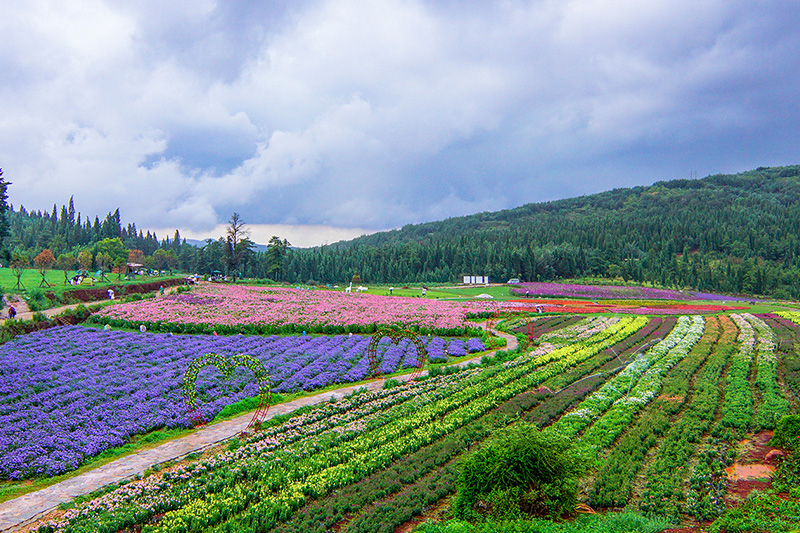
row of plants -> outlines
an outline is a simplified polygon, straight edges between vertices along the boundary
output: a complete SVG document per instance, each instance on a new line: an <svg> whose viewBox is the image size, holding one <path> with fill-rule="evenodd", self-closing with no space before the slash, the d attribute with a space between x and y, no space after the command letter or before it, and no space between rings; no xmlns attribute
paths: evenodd
<svg viewBox="0 0 800 533"><path fill-rule="evenodd" d="M592 424L617 401L629 394L633 387L649 368L670 353L685 337L699 335L702 330L702 318L696 323L688 317L681 317L672 331L667 337L653 346L643 356L638 357L619 373L605 383L598 391L594 393L572 410L559 419L554 426L560 432L570 436L575 436Z"/></svg>
<svg viewBox="0 0 800 533"><path fill-rule="evenodd" d="M778 360L775 352L776 348L776 336L772 329L761 319L752 315L744 315L755 331L757 336L756 352L757 356L756 365L757 372L755 386L759 392L761 401L754 415L751 429L756 432L765 429L774 429L776 422L790 411L790 404L784 396L777 380Z"/></svg>
<svg viewBox="0 0 800 533"><path fill-rule="evenodd" d="M241 506L253 504L241 521L267 522L294 510L309 494L322 494L334 487L363 476L406 452L453 430L519 392L527 389L568 366L569 362L560 360L544 367L546 359L521 360L482 371L479 377L466 373L426 380L408 387L417 387L429 382L433 384L430 395L447 394L447 399L430 397L403 408L398 407L379 411L380 419L373 430L359 425L357 431L331 431L323 438L304 439L290 449L285 444L280 449L248 444L240 447L230 459L236 462L214 460L214 464L225 468L212 468L213 479L209 479L208 464L196 471L187 469L176 475L170 475L170 482L177 479L185 480L167 492L146 498L147 506L143 501L127 503L127 512L117 508L105 518L110 522L107 527L123 527L132 520L138 523L155 513L176 509L177 513L167 513L159 524L159 529L190 527L204 528ZM106 523L77 511L67 521L78 520L88 532ZM258 449L258 457L251 460L243 450ZM287 469L300 476L294 486L290 482ZM448 389L460 382L464 387L457 394ZM197 483L187 483L194 478L192 472L198 472ZM397 386L383 393L406 389ZM200 506L206 510L200 513L208 519L199 518ZM279 477L284 485L275 485ZM274 469L277 478L269 476ZM202 502L191 506L192 501Z"/></svg>
<svg viewBox="0 0 800 533"><path fill-rule="evenodd" d="M639 507L647 513L675 517L680 512L686 512L685 504L684 483L690 474L690 461L695 455L704 435L713 423L715 412L722 394L719 383L723 370L736 346L735 341L737 330L734 323L727 317L719 317L720 326L719 339L692 383L691 396L680 416L674 418L664 433L662 442L643 473L646 481Z"/></svg>
<svg viewBox="0 0 800 533"><path fill-rule="evenodd" d="M648 452L669 430L672 421L671 417L680 411L685 404L689 390L691 379L698 367L703 364L720 337L720 330L717 317L708 318L704 335L683 361L674 367L664 379L661 393L627 430L603 461L599 468L590 492L590 504L594 507L621 507L627 505L630 499L634 482Z"/></svg>
<svg viewBox="0 0 800 533"><path fill-rule="evenodd" d="M725 380L725 391L720 420L714 429L714 436L730 438L741 435L746 432L752 420L754 399L749 380L756 338L753 327L742 315L734 314L730 315L739 330L737 341L738 348L732 358Z"/></svg>

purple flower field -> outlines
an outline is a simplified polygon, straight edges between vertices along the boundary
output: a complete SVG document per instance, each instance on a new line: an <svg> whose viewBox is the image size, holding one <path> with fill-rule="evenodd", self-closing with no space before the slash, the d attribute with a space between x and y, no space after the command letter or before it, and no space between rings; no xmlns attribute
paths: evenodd
<svg viewBox="0 0 800 533"><path fill-rule="evenodd" d="M293 392L366 379L369 368L367 353L368 336L200 336L105 331L77 326L67 326L24 335L0 346L0 478L18 479L31 476L50 476L73 470L88 457L94 456L109 448L126 444L131 436L163 427L190 427L181 392L183 375L192 359L211 352L226 356L241 353L252 355L261 361L269 374L273 392ZM248 370L240 368L226 381L215 368L202 369L197 379L198 398L204 418L211 419L226 405L258 394L257 387ZM396 346L386 337L377 348L381 372L387 373L416 366L417 358L415 347L405 338ZM464 340L423 337L431 361L444 361L447 357L485 350L479 339Z"/></svg>
<svg viewBox="0 0 800 533"><path fill-rule="evenodd" d="M530 282L517 285L509 291L515 295L545 296L552 297L571 297L591 299L643 299L676 300L748 301L755 302L753 298L738 298L734 296L730 296L690 291L683 291L632 286L570 284L537 282Z"/></svg>

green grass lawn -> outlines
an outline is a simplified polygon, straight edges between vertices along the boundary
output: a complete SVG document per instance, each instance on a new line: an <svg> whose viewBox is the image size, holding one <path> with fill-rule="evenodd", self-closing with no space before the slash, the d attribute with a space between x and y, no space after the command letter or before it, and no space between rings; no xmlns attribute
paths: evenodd
<svg viewBox="0 0 800 533"><path fill-rule="evenodd" d="M24 271L20 279L21 290L17 288L17 279L11 268L0 268L0 293L7 294L20 294L27 298L33 295L39 295L43 293L51 293L56 296L56 301L44 308L57 306L70 302L65 301L64 293L68 293L70 290L99 288L100 289L113 285L128 285L154 282L179 277L180 274L161 276L137 276L133 279L127 281L124 277L120 278L117 274L106 274L107 280L100 280L94 284L86 283L76 286L65 284L64 279L64 272L60 270L50 270L45 272L45 279L50 286L42 285L42 277L38 270L31 268ZM77 271L67 271L68 276L73 277Z"/></svg>

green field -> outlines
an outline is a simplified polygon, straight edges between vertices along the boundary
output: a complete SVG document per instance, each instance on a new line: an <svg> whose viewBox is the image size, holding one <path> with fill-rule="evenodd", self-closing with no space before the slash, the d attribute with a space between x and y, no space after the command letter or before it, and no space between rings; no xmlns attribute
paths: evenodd
<svg viewBox="0 0 800 533"><path fill-rule="evenodd" d="M11 268L0 268L0 294L20 294L27 300L32 300L38 304L40 310L65 304L70 303L69 291L80 289L100 289L114 285L133 285L141 283L150 283L174 278L180 274L160 276L138 276L129 280L116 274L106 273L106 280L97 276L97 282L92 283L90 280L79 285L70 285L65 282L64 272L59 270L51 270L45 271L45 280L47 285L42 283L43 279L39 271L33 268L25 269L19 281L21 288L17 288L17 279ZM67 276L70 278L76 275L77 271L67 271ZM56 297L51 300L45 296L49 293ZM93 277L95 272L90 273Z"/></svg>

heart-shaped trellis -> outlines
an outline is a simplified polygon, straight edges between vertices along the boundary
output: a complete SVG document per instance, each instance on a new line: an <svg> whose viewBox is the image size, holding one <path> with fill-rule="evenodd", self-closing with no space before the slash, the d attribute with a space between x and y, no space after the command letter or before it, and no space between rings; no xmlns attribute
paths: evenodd
<svg viewBox="0 0 800 533"><path fill-rule="evenodd" d="M406 338L410 340L415 345L418 356L418 366L411 375L411 380L421 375L428 358L427 351L420 337L414 332L407 329L395 329L385 328L377 331L372 337L368 346L368 353L370 368L370 376L375 377L380 375L378 358L377 357L377 347L381 339L388 336L396 345L401 339Z"/></svg>
<svg viewBox="0 0 800 533"><path fill-rule="evenodd" d="M193 360L185 373L182 387L184 399L192 419L196 425L202 425L206 423L198 409L197 400L196 381L199 370L209 366L216 367L227 380L237 367L244 367L250 369L255 376L259 389L259 404L248 427L258 429L259 425L266 420L266 416L270 405L270 387L269 376L261 362L249 355L239 354L228 359L215 353L210 353Z"/></svg>

